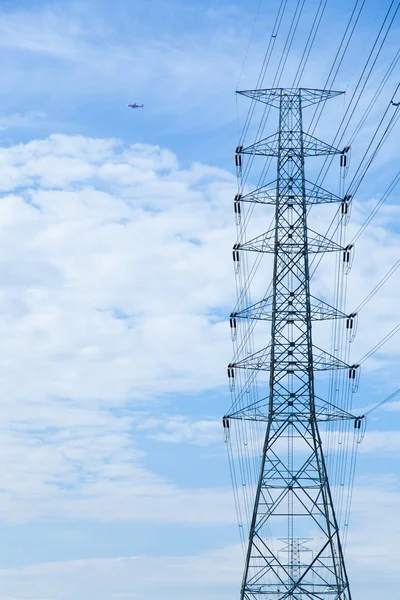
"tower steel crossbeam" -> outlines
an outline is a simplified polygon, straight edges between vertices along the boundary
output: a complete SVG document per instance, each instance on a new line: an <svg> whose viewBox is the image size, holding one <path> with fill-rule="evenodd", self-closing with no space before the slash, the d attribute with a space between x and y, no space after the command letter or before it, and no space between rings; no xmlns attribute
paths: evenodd
<svg viewBox="0 0 400 600"><path fill-rule="evenodd" d="M272 252L274 256L272 295L231 314L231 328L247 319L271 321L271 342L264 348L231 363L227 368L231 381L240 370L250 382L252 371L269 373L269 392L263 399L244 406L234 402L231 411L224 419L241 419L265 422L265 437L249 535L240 600L307 600L352 600L343 555L338 525L329 484L318 422L354 418L349 413L317 397L314 388L314 371L354 368L314 346L312 340L312 320L347 318L345 314L310 294L309 255L314 252L341 251L346 250L307 227L307 214L309 205L343 200L305 180L305 157L341 152L303 132L302 115L303 108L329 99L342 93L329 90L295 89L280 88L267 90L248 90L239 93L279 109L279 128L276 134L245 148L239 146L236 151L239 156L247 154L277 157L277 180L273 183L243 195L238 194L234 200L264 204L275 204L275 223L273 229L249 241L242 241L234 245L234 260L239 261L243 251ZM308 549L301 544L312 541ZM241 168L241 158L235 162ZM286 545L282 552L282 539Z"/></svg>

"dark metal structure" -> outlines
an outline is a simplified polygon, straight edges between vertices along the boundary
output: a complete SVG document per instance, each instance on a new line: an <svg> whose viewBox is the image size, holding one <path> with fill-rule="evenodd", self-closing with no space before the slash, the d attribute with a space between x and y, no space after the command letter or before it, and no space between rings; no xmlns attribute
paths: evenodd
<svg viewBox="0 0 400 600"><path fill-rule="evenodd" d="M271 322L271 339L268 345L230 364L227 372L232 384L243 369L249 378L252 372L267 372L269 379L269 392L260 399L239 403L234 401L230 412L224 418L224 427L228 429L234 420L256 421L265 425L265 436L250 526L241 595L241 600L295 600L352 600L319 429L319 422L354 418L350 413L317 397L314 388L314 372L334 369L349 369L350 378L355 376L356 365L352 367L312 344L312 320L352 318L310 294L310 256L315 253L337 251L342 253L344 263L349 260L349 249L308 228L307 215L311 205L323 203L340 202L345 213L346 201L307 181L305 177L305 158L343 153L303 131L302 114L304 108L337 96L341 91L278 88L274 89L241 91L240 94L279 109L279 128L277 133L246 147L239 146L236 151L236 167L241 171L243 156L277 157L277 180L252 192L238 194L235 199L235 213L240 214L242 203L269 204L275 206L275 223L272 229L250 240L241 240L234 246L233 257L235 263L241 262L244 252L272 253L274 262L272 293L259 301L231 314L231 328L244 321L262 320Z"/></svg>

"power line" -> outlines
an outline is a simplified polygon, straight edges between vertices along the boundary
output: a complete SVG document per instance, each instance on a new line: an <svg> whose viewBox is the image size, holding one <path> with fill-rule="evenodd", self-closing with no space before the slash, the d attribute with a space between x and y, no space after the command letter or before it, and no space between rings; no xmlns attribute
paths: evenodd
<svg viewBox="0 0 400 600"><path fill-rule="evenodd" d="M348 143L351 146L361 129L376 103L376 102L384 88L400 58L400 48L396 54L388 68L382 80L363 115L355 129Z"/></svg>
<svg viewBox="0 0 400 600"><path fill-rule="evenodd" d="M340 130L346 119L346 116L349 111L369 62L381 34L384 30L384 26L390 15L394 0L392 0L379 31L354 91L348 107L343 117L337 133L333 141L333 145L335 144ZM384 133L381 137L364 170L363 176L358 179L357 186L351 191L353 196L360 186L369 168L383 144L392 130L398 118L397 112L392 116L391 120ZM342 133L338 142L339 144L344 136L344 134L348 127L353 114L363 91L389 32L399 8L400 4L398 4L395 12L390 22L374 60L352 112ZM323 164L317 180L320 184L324 181L329 167L334 157L327 157ZM330 235L330 231L336 220L340 210L339 208L333 218L325 234L326 238ZM314 274L321 262L324 255L323 253L319 258L315 257L313 262L317 261L312 274ZM368 147L369 149L379 130L378 126ZM329 161L329 165L325 170L325 174L322 178L322 174ZM390 102L384 114L385 116L390 105ZM361 11L364 5L364 2L359 10ZM359 11L356 22L357 22L360 15ZM338 225L333 233L332 236L336 232ZM361 168L361 162L357 171ZM395 97L393 93L391 100ZM349 194L348 190L345 194ZM352 181L354 183L354 176ZM364 161L366 155L363 158ZM352 14L353 15L355 7Z"/></svg>
<svg viewBox="0 0 400 600"><path fill-rule="evenodd" d="M362 358L358 363L358 364L362 364L363 363L374 354L396 334L400 329L400 324L398 324L377 344L366 354L362 357Z"/></svg>
<svg viewBox="0 0 400 600"><path fill-rule="evenodd" d="M355 310L354 312L359 313L368 303L376 294L382 287L392 276L400 266L400 258L389 270L368 295Z"/></svg>
<svg viewBox="0 0 400 600"><path fill-rule="evenodd" d="M352 119L361 97L370 78L372 72L393 24L395 18L400 7L399 3L385 31L385 26L391 14L392 9L395 0L392 0L369 54L358 80L347 108L332 143L333 147L341 143ZM334 157L327 157L324 162L316 182L321 185L325 178L331 163ZM378 47L378 43L383 33L383 38ZM375 55L374 54L376 47L377 49ZM366 76L363 82L365 73ZM369 71L367 71L369 65Z"/></svg>
<svg viewBox="0 0 400 600"><path fill-rule="evenodd" d="M355 195L362 183L368 170L384 144L400 117L400 111L398 107L396 109L371 155L366 163L360 176L356 179L357 174L361 167L363 161L367 155L372 143L376 136L387 112L391 104L389 104L376 130L370 143L347 191L345 195L351 198ZM341 209L338 208L325 234L325 237L332 236L336 233L341 221L340 220L332 234L330 232L333 226ZM325 252L318 257L315 257L311 264L317 260L317 263L313 270L312 275L314 275L324 256ZM370 217L368 223L369 223L378 211L380 207L386 199L383 201ZM389 186L392 191L397 184L397 178L396 176L394 186ZM396 90L400 87L400 83Z"/></svg>
<svg viewBox="0 0 400 600"><path fill-rule="evenodd" d="M400 388L399 388L389 396L363 414L362 417L365 417L377 410L382 406L391 400L395 397L400 394Z"/></svg>
<svg viewBox="0 0 400 600"><path fill-rule="evenodd" d="M248 55L253 38L254 37L255 29L259 15L263 0L259 0L259 2L250 36L245 55L242 65L238 81L236 89L237 90L239 89L239 85L242 77L245 65L247 61Z"/></svg>
<svg viewBox="0 0 400 600"><path fill-rule="evenodd" d="M315 15L313 23L309 34L306 43L293 83L293 87L299 87L299 83L303 74L310 55L311 50L321 23L322 18L327 4L327 0L320 0L317 11Z"/></svg>
<svg viewBox="0 0 400 600"><path fill-rule="evenodd" d="M400 169L374 208L368 216L357 232L353 238L351 243L354 245L357 240L359 239L385 202L400 181Z"/></svg>
<svg viewBox="0 0 400 600"><path fill-rule="evenodd" d="M281 0L273 26L271 36L264 56L262 65L256 85L256 89L260 88L271 60L272 54L278 34L280 30L283 18L287 5L287 0ZM252 101L248 110L242 133L239 139L239 146L243 143L248 131L257 104L255 100Z"/></svg>
<svg viewBox="0 0 400 600"><path fill-rule="evenodd" d="M358 190L368 170L376 156L393 129L399 118L400 114L399 107L395 109L376 147L363 167L363 164L385 118L392 105L391 103L400 86L399 83L383 115L367 148L353 177L353 178L348 187L347 193L353 196ZM357 178L360 171L360 175Z"/></svg>
<svg viewBox="0 0 400 600"><path fill-rule="evenodd" d="M356 0L345 30L341 40L328 75L324 85L324 89L330 89L333 85L343 61L354 33L356 27L365 4L365 0L363 0L357 14L356 11L360 1L361 0ZM317 105L312 118L308 130L313 135L318 124L326 104L324 101L321 105ZM349 31L354 15L355 17L349 36L346 42L346 37ZM339 58L342 48L343 50L340 60ZM336 70L334 73L335 66L336 64Z"/></svg>

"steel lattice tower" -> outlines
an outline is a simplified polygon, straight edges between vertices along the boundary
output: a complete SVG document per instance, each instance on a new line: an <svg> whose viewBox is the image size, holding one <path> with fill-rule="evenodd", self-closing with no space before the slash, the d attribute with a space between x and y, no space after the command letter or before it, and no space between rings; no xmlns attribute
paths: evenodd
<svg viewBox="0 0 400 600"><path fill-rule="evenodd" d="M274 254L272 295L231 315L231 325L242 319L271 320L271 340L268 346L228 366L228 374L232 381L238 369L269 372L269 392L263 400L230 412L224 419L224 426L229 427L230 419L266 421L266 432L250 530L240 599L297 600L351 600L349 585L321 441L318 422L354 418L349 414L317 397L314 390L314 371L334 369L350 369L350 379L356 369L312 345L312 320L350 318L310 293L309 257L312 253L338 251L343 252L343 261L348 260L348 250L307 227L307 214L311 204L342 202L342 209L347 201L305 180L305 158L343 153L302 131L302 112L304 108L332 98L342 92L322 90L278 89L243 91L238 93L279 109L279 132L247 147L239 146L236 151L236 166L241 170L243 154L277 158L277 178L274 191L268 185L246 194L238 194L235 199L235 212L240 211L239 203L246 202L275 205L275 224L273 229L253 239L234 245L233 260L239 262L242 251L269 252ZM305 562L299 560L299 551L304 549L300 542L312 539L313 544ZM287 545L282 559L282 537Z"/></svg>

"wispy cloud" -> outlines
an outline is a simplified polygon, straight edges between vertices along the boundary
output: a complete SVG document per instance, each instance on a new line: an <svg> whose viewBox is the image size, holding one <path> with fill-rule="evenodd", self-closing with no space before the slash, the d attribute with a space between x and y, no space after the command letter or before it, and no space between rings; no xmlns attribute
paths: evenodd
<svg viewBox="0 0 400 600"><path fill-rule="evenodd" d="M202 446L208 446L222 440L222 430L220 421L213 419L194 420L184 416L179 416L173 417L166 415L162 418L152 418L146 419L137 426L141 430L147 431L150 438L162 442L178 444L187 443Z"/></svg>
<svg viewBox="0 0 400 600"><path fill-rule="evenodd" d="M145 595L152 592L154 588L163 590L163 596L168 599L190 596L199 600L206 594L211 598L219 598L228 599L238 584L241 568L240 560L241 556L240 547L232 546L217 551L191 556L163 557L122 557L118 559L111 559L63 562L29 566L21 569L0 571L0 584L3 594L11 593L13 598L23 597L29 600L55 597L68 599L73 595L76 600L83 600L88 597L96 597L102 600L113 598L131 598L133 594ZM5 600L5 596L1 595L1 600Z"/></svg>
<svg viewBox="0 0 400 600"><path fill-rule="evenodd" d="M0 327L5 351L2 361L2 414L4 454L9 457L2 467L6 493L0 499L8 519L35 519L44 514L97 518L162 519L169 521L233 521L223 506L231 498L228 490L183 490L145 469L140 445L129 439L134 421L111 413L114 408L132 407L170 395L225 388L225 364L229 361L230 349L227 324L221 320L221 307L228 313L233 303L232 265L226 249L234 238L228 205L236 187L232 176L221 170L198 164L183 170L172 152L152 146L126 146L117 141L58 135L0 150L2 189L7 190L0 204L3 249L0 270L2 289L0 300L3 317ZM143 432L160 441L201 446L221 439L220 421L170 416L162 422L152 414ZM380 452L398 452L398 436L375 433L365 443ZM388 247L375 236L368 237L364 256L384 256ZM368 260L355 275L357 293L371 266ZM372 332L361 329L361 345L372 345L379 332ZM26 505L28 487L38 500ZM377 275L385 270L384 261L376 259ZM386 323L397 315L384 314ZM198 508L214 504L215 510Z"/></svg>

